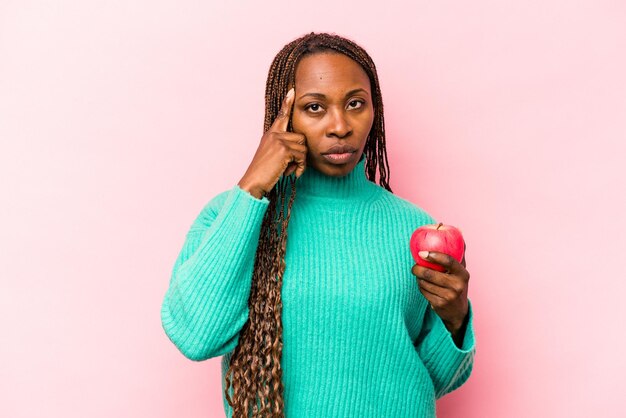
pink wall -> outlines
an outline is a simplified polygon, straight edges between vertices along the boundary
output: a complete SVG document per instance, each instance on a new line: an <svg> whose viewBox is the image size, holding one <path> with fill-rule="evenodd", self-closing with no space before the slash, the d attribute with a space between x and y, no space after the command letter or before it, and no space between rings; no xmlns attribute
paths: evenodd
<svg viewBox="0 0 626 418"><path fill-rule="evenodd" d="M392 186L397 194L419 204L440 220L462 227L467 243L467 264L472 276L469 293L475 307L478 348L474 372L467 384L438 403L440 417L623 417L625 279L621 260L626 234L625 160L626 116L626 5L616 1L418 1L396 6L365 1L300 3L165 1L0 1L1 274L0 417L220 417L219 358L196 364L179 354L161 329L159 311L173 263L190 223L210 197L238 182L252 158L261 134L265 75L274 54L287 42L308 31L333 31L351 37L369 50L379 69L385 104Z"/></svg>

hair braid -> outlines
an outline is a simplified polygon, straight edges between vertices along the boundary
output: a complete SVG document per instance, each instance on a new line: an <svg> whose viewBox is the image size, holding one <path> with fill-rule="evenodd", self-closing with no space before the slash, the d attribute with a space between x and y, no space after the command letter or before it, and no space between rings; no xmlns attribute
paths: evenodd
<svg viewBox="0 0 626 418"><path fill-rule="evenodd" d="M281 362L282 350L282 302L281 298L282 280L285 267L284 257L286 252L287 229L296 192L294 175L281 177L274 187L266 196L270 202L262 223L255 261L249 302L249 318L240 332L238 344L232 352L225 378L226 383L225 396L233 411L233 418L261 417L284 418L284 406ZM295 83L295 69L302 56L318 53L334 52L344 54L359 64L367 74L371 84L374 109L374 121L364 149L366 156L366 174L369 181L376 182L376 172L379 168L379 184L390 192L388 159L386 151L382 97L375 65L365 50L352 41L334 34L312 32L286 44L274 59L269 69L265 93L265 113L263 133L268 130L279 112L284 96ZM289 121L288 131L293 131Z"/></svg>

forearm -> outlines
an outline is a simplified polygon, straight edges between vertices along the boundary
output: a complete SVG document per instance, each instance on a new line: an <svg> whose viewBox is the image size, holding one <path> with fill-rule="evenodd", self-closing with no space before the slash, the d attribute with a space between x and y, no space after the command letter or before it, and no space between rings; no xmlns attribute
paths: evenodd
<svg viewBox="0 0 626 418"><path fill-rule="evenodd" d="M246 321L250 287L261 222L268 202L258 201L241 190L233 190L215 219L201 231L196 228L188 236L173 270L171 282L162 304L162 320L164 329L170 339L185 356L194 360L201 360L220 355L234 344L239 331Z"/></svg>
<svg viewBox="0 0 626 418"><path fill-rule="evenodd" d="M422 332L416 342L416 347L420 356L432 379L437 399L461 386L468 378L472 370L475 351L475 340L472 322L472 313L471 302L468 301L468 312L461 326L450 331L438 315L427 306Z"/></svg>

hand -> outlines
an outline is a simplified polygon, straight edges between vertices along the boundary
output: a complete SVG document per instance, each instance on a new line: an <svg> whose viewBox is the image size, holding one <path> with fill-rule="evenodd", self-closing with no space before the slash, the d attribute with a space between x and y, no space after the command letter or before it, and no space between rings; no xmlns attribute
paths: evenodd
<svg viewBox="0 0 626 418"><path fill-rule="evenodd" d="M470 275L466 269L465 254L460 264L456 259L446 254L431 251L425 259L430 262L443 266L447 272L441 272L415 264L412 268L412 272L418 279L419 289L426 299L430 302L431 306L443 321L446 327L452 334L456 341L459 336L464 329L469 308L467 294Z"/></svg>
<svg viewBox="0 0 626 418"><path fill-rule="evenodd" d="M285 97L280 110L272 125L265 133L261 139L260 144L246 172L240 181L239 186L258 198L273 188L283 174L286 176L296 171L296 177L300 176L306 168L306 157L307 149L305 136L301 134L287 131L294 100L295 92L292 87Z"/></svg>

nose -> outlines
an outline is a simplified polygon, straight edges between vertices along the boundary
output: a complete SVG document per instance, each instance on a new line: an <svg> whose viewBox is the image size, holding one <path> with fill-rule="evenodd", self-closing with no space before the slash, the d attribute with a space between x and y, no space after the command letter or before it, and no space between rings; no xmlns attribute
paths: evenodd
<svg viewBox="0 0 626 418"><path fill-rule="evenodd" d="M349 136L352 132L352 128L343 110L339 109L339 110L330 111L327 113L328 117L328 122L326 130L326 136L331 137L343 138Z"/></svg>

